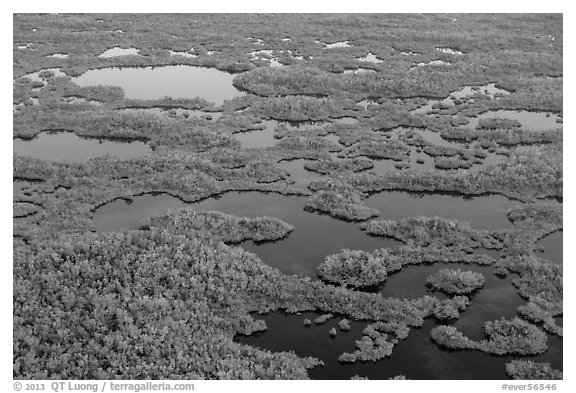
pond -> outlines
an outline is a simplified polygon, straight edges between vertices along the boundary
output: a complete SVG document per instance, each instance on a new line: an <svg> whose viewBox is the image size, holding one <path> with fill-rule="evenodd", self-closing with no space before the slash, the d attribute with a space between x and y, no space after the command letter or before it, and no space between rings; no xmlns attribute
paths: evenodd
<svg viewBox="0 0 576 393"><path fill-rule="evenodd" d="M383 60L377 58L376 55L372 54L373 53L369 53L364 57L355 59L362 62L380 63L383 63Z"/></svg>
<svg viewBox="0 0 576 393"><path fill-rule="evenodd" d="M447 47L437 47L436 49L441 52L456 55L461 55L464 53L460 51L459 50Z"/></svg>
<svg viewBox="0 0 576 393"><path fill-rule="evenodd" d="M376 105L378 105L378 102L374 100L368 99L364 99L356 104L364 108L364 110L367 110L369 106Z"/></svg>
<svg viewBox="0 0 576 393"><path fill-rule="evenodd" d="M543 252L539 256L548 260L555 264L562 265L563 263L563 232L564 231L560 230L546 236L538 241L539 245L543 246L544 248Z"/></svg>
<svg viewBox="0 0 576 393"><path fill-rule="evenodd" d="M264 319L268 328L265 332L258 332L249 336L237 335L234 341L273 351L293 351L301 357L314 356L324 361L325 365L309 370L310 379L350 379L354 374L376 380L388 379L400 375L416 380L428 379L432 380L451 379L508 379L505 373L505 364L512 359L529 359L535 361L550 362L554 368L562 370L563 366L562 355L562 339L548 335L549 349L542 355L530 357L494 356L475 351L449 351L438 347L430 338L430 332L438 323L430 319L426 319L422 327L411 330L407 339L399 342L395 347L390 357L374 362L360 362L353 364L340 363L337 359L343 352L353 352L355 348L355 341L361 338L363 330L369 322L350 322L351 329L347 332L340 331L337 326L342 317L337 316L320 325L314 324L308 327L304 326L304 318L313 320L321 314L309 312L289 315L282 312L275 312L265 315L254 315L255 319ZM335 338L330 337L328 331L334 327L338 331Z"/></svg>
<svg viewBox="0 0 576 393"><path fill-rule="evenodd" d="M150 147L145 143L141 141L125 141L118 139L111 140L95 138L89 138L81 137L71 132L64 131L52 132L45 131L40 133L32 139L27 139L13 138L13 153L40 159L66 162L81 163L93 158L108 155L114 156L123 159L129 159L143 156L151 152Z"/></svg>
<svg viewBox="0 0 576 393"><path fill-rule="evenodd" d="M97 56L101 58L106 58L122 56L133 55L138 55L140 51L136 48L132 48L134 47L126 48L114 47L105 51L99 55Z"/></svg>
<svg viewBox="0 0 576 393"><path fill-rule="evenodd" d="M476 117L470 119L470 122L465 126L468 127L477 128L480 119L497 118L515 120L519 122L522 129L537 131L541 131L559 128L562 128L561 117L555 114L547 112L534 112L522 110L518 111L510 110L498 110L485 112Z"/></svg>
<svg viewBox="0 0 576 393"><path fill-rule="evenodd" d="M347 70L343 71L343 74L359 74L368 73L372 73L376 72L375 70L371 69L361 68L357 68L359 69L351 70Z"/></svg>
<svg viewBox="0 0 576 393"><path fill-rule="evenodd" d="M337 42L329 44L324 44L326 49L339 48L350 47L353 45L350 45L349 41L341 41Z"/></svg>
<svg viewBox="0 0 576 393"><path fill-rule="evenodd" d="M81 86L106 85L118 86L124 89L125 97L129 99L157 99L165 97L182 98L192 98L199 97L220 106L225 100L244 95L232 85L234 75L214 69L181 65L153 67L135 67L107 68L90 70L71 81Z"/></svg>
<svg viewBox="0 0 576 393"><path fill-rule="evenodd" d="M304 210L305 197L300 197L258 192L230 192L217 197L209 198L193 204L187 204L176 198L164 193L155 196L148 194L135 197L129 204L124 200L115 200L96 209L93 220L98 232L102 232L118 230L122 228L135 229L142 225L145 218L164 213L169 209L185 207L198 211L218 210L225 213L249 217L268 216L280 218L296 228L288 237L280 241L257 244L246 242L242 244L243 248L257 254L264 262L289 274L301 274L316 278L316 268L328 255L337 253L344 248L358 249L372 251L378 248L395 246L401 244L399 241L370 236L360 230L357 224L334 219L326 215L322 215Z"/></svg>
<svg viewBox="0 0 576 393"><path fill-rule="evenodd" d="M169 50L170 55L173 56L180 56L188 58L195 58L199 56L197 55L192 53L180 51L177 51Z"/></svg>
<svg viewBox="0 0 576 393"><path fill-rule="evenodd" d="M475 229L490 229L507 228L513 226L506 216L507 210L521 204L517 201L512 201L501 195L494 195L467 197L455 194L423 193L411 193L400 191L392 191L373 194L365 200L365 204L380 211L379 218L384 219L396 220L400 218L421 216L432 217L437 216L448 219L452 219L467 222Z"/></svg>

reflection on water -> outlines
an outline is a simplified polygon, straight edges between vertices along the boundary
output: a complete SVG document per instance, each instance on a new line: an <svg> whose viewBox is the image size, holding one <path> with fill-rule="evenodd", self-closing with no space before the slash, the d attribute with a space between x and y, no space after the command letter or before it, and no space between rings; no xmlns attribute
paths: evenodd
<svg viewBox="0 0 576 393"><path fill-rule="evenodd" d="M519 356L498 356L488 355L478 351L448 351L438 347L430 338L430 332L438 323L430 319L426 319L422 327L412 329L407 339L401 341L395 346L391 357L374 362L358 362L354 364L340 363L337 359L343 352L353 352L355 348L355 341L362 337L362 331L369 322L351 322L351 331L343 332L338 329L337 324L342 318L337 316L320 325L313 324L308 327L304 326L304 318L313 320L321 314L311 312L288 315L280 311L264 315L255 315L255 319L265 319L268 330L248 336L237 335L234 341L277 352L282 351L293 351L300 357L312 356L323 360L325 364L309 370L309 376L313 379L349 379L355 375L364 376L375 380L388 379L398 375L403 375L410 379L420 380L425 379L435 380L450 379L472 379L481 380L508 379L505 372L505 364L513 359L527 359ZM549 348L544 354L528 358L537 362L550 362L553 368L563 370L562 351L562 340L553 336L548 336ZM327 332L334 327L337 331L336 337L331 338Z"/></svg>
<svg viewBox="0 0 576 393"><path fill-rule="evenodd" d="M151 67L134 67L108 68L91 70L72 80L80 86L109 85L123 87L126 98L141 99L156 99L168 96L175 98L192 98L199 97L219 105L225 100L244 95L231 85L234 75L214 69L181 65L175 66Z"/></svg>
<svg viewBox="0 0 576 393"><path fill-rule="evenodd" d="M411 193L398 191L384 192L375 194L366 199L365 204L380 211L380 219L397 219L420 216L432 217L437 216L448 219L454 219L467 222L475 229L493 229L511 227L511 223L506 216L506 211L522 203L510 200L500 195L481 196L469 198L451 194Z"/></svg>
<svg viewBox="0 0 576 393"><path fill-rule="evenodd" d="M151 152L150 148L146 143L139 141L133 141L127 142L119 140L111 140L79 137L73 132L43 132L39 134L31 140L26 140L18 138L13 139L13 152L20 155L29 156L40 159L78 163L86 161L92 158L109 155L124 159L128 159L143 156Z"/></svg>
<svg viewBox="0 0 576 393"><path fill-rule="evenodd" d="M170 208L186 207L198 211L216 210L235 215L252 217L265 216L278 217L297 228L285 239L277 242L257 244L250 242L243 243L242 247L257 254L264 262L290 274L301 274L316 278L316 268L328 255L337 253L344 248L372 251L379 248L402 244L395 240L369 236L358 228L357 224L334 219L326 215L322 215L304 210L305 198L258 192L229 192L217 198L209 198L194 204L186 204L176 198L166 194L137 196L129 204L122 200L116 200L98 208L94 215L94 224L99 232L118 230L122 228L134 229L139 227L145 218L164 213Z"/></svg>

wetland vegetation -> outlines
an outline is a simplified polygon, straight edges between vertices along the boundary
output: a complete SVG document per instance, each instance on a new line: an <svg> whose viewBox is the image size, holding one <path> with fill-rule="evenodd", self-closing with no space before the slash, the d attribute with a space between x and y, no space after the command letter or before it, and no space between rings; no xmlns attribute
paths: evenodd
<svg viewBox="0 0 576 393"><path fill-rule="evenodd" d="M155 14L13 14L13 375L15 379L378 379L563 379L563 166L563 16L555 14L439 14L299 14Z"/></svg>

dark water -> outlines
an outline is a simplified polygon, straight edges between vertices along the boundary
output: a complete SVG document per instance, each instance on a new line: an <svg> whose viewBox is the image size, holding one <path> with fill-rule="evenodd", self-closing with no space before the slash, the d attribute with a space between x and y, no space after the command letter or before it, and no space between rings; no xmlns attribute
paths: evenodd
<svg viewBox="0 0 576 393"><path fill-rule="evenodd" d="M214 69L199 67L179 65L180 66L147 67L141 68L135 67L107 68L91 70L72 80L80 86L103 85L121 86L124 90L126 98L143 99L157 99L167 96L175 98L192 98L199 97L219 105L225 100L244 95L232 85L234 75Z"/></svg>
<svg viewBox="0 0 576 393"><path fill-rule="evenodd" d="M399 219L407 217L425 216L430 217L438 216L443 218L452 219L468 222L475 229L492 229L512 227L506 216L506 211L522 203L510 200L500 195L481 196L469 198L450 194L421 194L396 191L391 192L383 192L372 195L366 199L365 204L380 211L380 219Z"/></svg>
<svg viewBox="0 0 576 393"><path fill-rule="evenodd" d="M512 318L516 313L515 311L517 307L526 303L517 293L516 289L511 285L510 280L497 278L493 273L495 269L491 266L481 266L473 264L455 263L444 264L437 263L424 265L411 265L404 267L401 271L391 274L378 292L385 297L408 299L415 299L427 295L432 295L444 300L447 296L426 286L427 277L443 269L459 269L463 271L471 271L481 273L485 279L485 284L480 290L472 295L472 302L455 325L460 331L472 339L479 340L484 338L482 326L485 321L497 319L501 317Z"/></svg>
<svg viewBox="0 0 576 393"><path fill-rule="evenodd" d="M334 219L328 216L304 211L305 198L257 192L229 192L218 198L210 198L194 204L186 204L176 198L166 194L156 196L146 195L135 197L132 203L128 204L123 200L116 200L97 209L94 215L94 223L98 232L118 230L122 228L134 229L139 227L145 218L164 213L170 208L186 207L198 211L216 210L235 215L252 217L265 216L278 217L296 228L287 238L277 242L257 244L250 242L243 243L242 247L257 254L265 262L289 274L302 274L316 278L316 268L328 255L337 253L344 248L372 251L379 248L402 244L396 240L370 236L360 230L357 224Z"/></svg>
<svg viewBox="0 0 576 393"><path fill-rule="evenodd" d="M117 140L110 140L80 137L71 132L42 132L30 140L26 140L17 138L13 139L13 153L41 159L59 161L79 163L84 162L92 158L109 155L124 159L128 159L143 156L151 152L150 148L146 143L139 141L125 142Z"/></svg>
<svg viewBox="0 0 576 393"><path fill-rule="evenodd" d="M557 231L541 239L538 243L544 247L544 251L542 252L540 256L556 264L563 265L563 231Z"/></svg>
<svg viewBox="0 0 576 393"><path fill-rule="evenodd" d="M341 332L336 325L342 318L336 317L320 325L313 324L309 327L304 326L303 322L305 318L313 320L320 314L312 313L303 313L299 315L287 315L281 312L275 312L267 315L255 317L266 321L269 330L248 336L239 335L234 339L241 343L273 351L293 351L300 356L314 356L324 361L325 365L310 369L309 376L313 379L348 379L355 375L363 376L373 379L386 379L399 375L404 375L409 379L507 379L505 372L505 364L513 359L522 359L522 357L512 356L499 357L485 354L478 351L449 351L439 348L430 338L429 333L438 323L428 318L421 328L412 329L407 339L399 342L395 347L390 357L374 362L358 362L354 364L339 363L337 357L345 352L352 352L356 349L354 342L362 337L362 329L367 326L368 322L351 322L351 331ZM523 358L532 360L549 362L557 369L563 369L562 354L562 340L553 336L548 336L549 349L542 355ZM334 326L338 332L335 338L331 338L328 332Z"/></svg>

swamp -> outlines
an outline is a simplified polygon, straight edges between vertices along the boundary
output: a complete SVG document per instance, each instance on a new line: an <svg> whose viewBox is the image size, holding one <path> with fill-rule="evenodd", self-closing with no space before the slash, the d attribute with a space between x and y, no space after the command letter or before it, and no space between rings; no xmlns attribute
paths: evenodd
<svg viewBox="0 0 576 393"><path fill-rule="evenodd" d="M13 14L13 379L169 379L182 380L219 379L563 379L563 26L560 14Z"/></svg>

